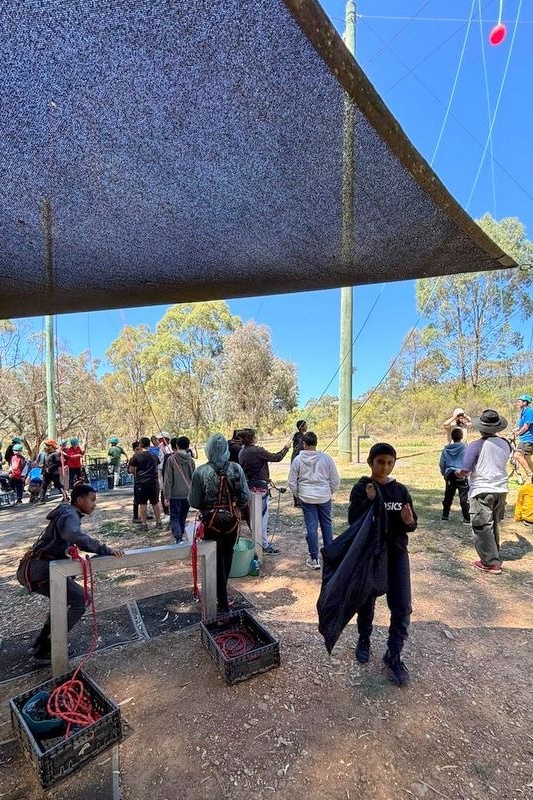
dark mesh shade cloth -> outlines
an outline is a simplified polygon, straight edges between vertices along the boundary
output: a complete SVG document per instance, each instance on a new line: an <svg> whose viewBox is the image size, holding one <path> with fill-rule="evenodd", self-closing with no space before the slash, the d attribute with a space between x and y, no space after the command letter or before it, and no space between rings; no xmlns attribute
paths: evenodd
<svg viewBox="0 0 533 800"><path fill-rule="evenodd" d="M468 218L416 152L344 46L315 0L5 0L0 9L0 96L0 316L4 317L307 290L499 268L515 264ZM354 227L353 245L343 246L343 126L345 92L354 107L353 203L344 216Z"/></svg>

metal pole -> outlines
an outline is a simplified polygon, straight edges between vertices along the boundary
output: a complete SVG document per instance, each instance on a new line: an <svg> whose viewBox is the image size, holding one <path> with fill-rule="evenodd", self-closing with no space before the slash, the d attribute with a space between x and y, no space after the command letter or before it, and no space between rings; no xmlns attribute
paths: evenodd
<svg viewBox="0 0 533 800"><path fill-rule="evenodd" d="M45 365L46 396L47 404L47 433L49 438L55 439L57 434L55 392L55 359L54 336L54 316L46 315L45 320L45 350L46 354ZM51 200L46 198L43 208L43 224L45 236L45 270L47 281L47 290L51 296L54 287L53 264L52 221Z"/></svg>
<svg viewBox="0 0 533 800"><path fill-rule="evenodd" d="M353 365L353 287L343 287L341 291L339 399L338 414L338 457L340 462L349 463L352 459L352 387ZM353 260L354 238L354 169L355 141L354 126L355 120L354 105L346 94L344 104L343 137L342 210L342 225L341 258L343 267L348 268ZM354 0L348 0L345 15L346 28L344 38L345 43L351 54L355 55L355 33L356 5Z"/></svg>
<svg viewBox="0 0 533 800"><path fill-rule="evenodd" d="M262 552L262 494L258 492L250 492L250 508L251 528L255 544L258 557L261 558Z"/></svg>
<svg viewBox="0 0 533 800"><path fill-rule="evenodd" d="M54 390L55 384L55 366L54 343L54 316L47 315L45 318L45 344L46 350L45 371L46 389L47 411L47 434L49 438L55 439L57 434L55 394Z"/></svg>

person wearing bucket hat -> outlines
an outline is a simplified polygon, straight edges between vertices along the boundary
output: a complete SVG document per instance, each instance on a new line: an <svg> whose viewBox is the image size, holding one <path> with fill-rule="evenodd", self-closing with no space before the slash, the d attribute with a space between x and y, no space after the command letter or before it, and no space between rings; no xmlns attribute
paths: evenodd
<svg viewBox="0 0 533 800"><path fill-rule="evenodd" d="M531 405L533 399L530 394L522 394L517 399L517 406L519 410L519 417L516 428L513 432L519 439L515 452L515 457L525 471L527 476L531 478L533 471L533 409Z"/></svg>
<svg viewBox="0 0 533 800"><path fill-rule="evenodd" d="M486 409L477 417L472 417L472 427L480 432L481 438L467 446L460 475L469 475L470 516L475 546L479 559L473 566L486 574L497 575L501 573L499 525L504 515L508 486L507 463L511 453L510 442L497 434L508 426L507 420L494 409Z"/></svg>
<svg viewBox="0 0 533 800"><path fill-rule="evenodd" d="M464 409L457 407L454 410L450 418L443 423L443 426L446 432L448 445L452 442L451 431L455 428L461 428L463 432L463 438L462 440L466 445L468 429L471 426L472 422L471 418L465 413Z"/></svg>

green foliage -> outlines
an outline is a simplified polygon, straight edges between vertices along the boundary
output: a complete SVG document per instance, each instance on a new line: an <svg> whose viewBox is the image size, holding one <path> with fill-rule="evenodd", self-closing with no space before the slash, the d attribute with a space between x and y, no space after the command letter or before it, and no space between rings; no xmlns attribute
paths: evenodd
<svg viewBox="0 0 533 800"><path fill-rule="evenodd" d="M221 410L228 428L249 426L269 431L283 424L289 412L295 407L297 399L297 385L296 370L293 364L280 359L273 354L269 328L249 321L225 340L218 386Z"/></svg>
<svg viewBox="0 0 533 800"><path fill-rule="evenodd" d="M410 356L411 373L406 380L439 381L448 370L452 377L457 377L464 386L480 387L484 379L484 365L491 360L509 362L523 347L522 337L513 326L514 321L528 319L533 313L531 290L533 279L531 270L510 269L481 273L471 273L417 281L416 290L418 308L431 322L417 339L420 347L417 351L411 344L405 351L404 361ZM515 217L497 221L487 214L479 222L481 227L520 264L531 264L533 260L533 244L526 239L524 226ZM416 361L418 373L413 369Z"/></svg>

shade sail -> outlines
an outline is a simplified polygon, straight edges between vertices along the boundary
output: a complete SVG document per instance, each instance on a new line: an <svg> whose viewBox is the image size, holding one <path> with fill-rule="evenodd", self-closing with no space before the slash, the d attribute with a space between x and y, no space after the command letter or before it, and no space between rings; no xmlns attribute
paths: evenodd
<svg viewBox="0 0 533 800"><path fill-rule="evenodd" d="M458 205L409 142L314 0L55 0L5 0L1 10L0 89L0 316L5 317L298 291L500 268L514 265ZM350 97L354 151L346 163L345 96ZM353 203L346 207L346 180L352 167ZM342 237L347 225L353 224L353 242Z"/></svg>

